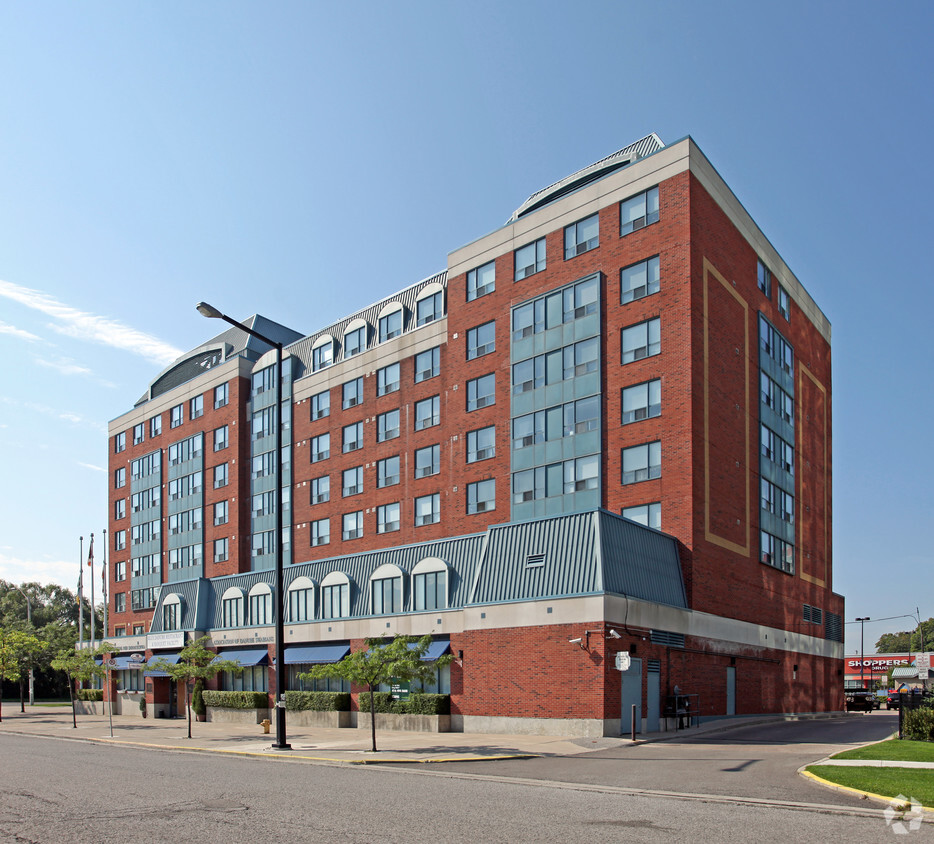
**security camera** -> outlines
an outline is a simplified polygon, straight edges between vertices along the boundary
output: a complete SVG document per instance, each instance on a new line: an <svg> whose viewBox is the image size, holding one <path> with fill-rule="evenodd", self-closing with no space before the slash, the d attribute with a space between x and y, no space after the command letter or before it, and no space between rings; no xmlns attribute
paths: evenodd
<svg viewBox="0 0 934 844"><path fill-rule="evenodd" d="M582 641L582 637L576 637L578 638L568 639L569 643L573 643L580 644Z"/></svg>
<svg viewBox="0 0 934 844"><path fill-rule="evenodd" d="M609 634L609 638L616 639L620 639L621 635L614 629L610 629Z"/></svg>

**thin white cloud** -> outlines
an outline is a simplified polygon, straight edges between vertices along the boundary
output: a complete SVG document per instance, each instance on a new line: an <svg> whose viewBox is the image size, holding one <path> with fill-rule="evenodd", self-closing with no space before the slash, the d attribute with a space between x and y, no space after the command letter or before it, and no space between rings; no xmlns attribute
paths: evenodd
<svg viewBox="0 0 934 844"><path fill-rule="evenodd" d="M37 582L44 585L55 582L76 592L80 566L78 559L78 549L76 548L74 561L23 559L0 552L0 578L15 584L30 582ZM86 574L85 585L88 583Z"/></svg>
<svg viewBox="0 0 934 844"><path fill-rule="evenodd" d="M99 421L87 418L71 411L62 411L36 402L26 401L21 401L4 396L0 396L0 402L15 407L19 407L54 418L107 434L107 426Z"/></svg>
<svg viewBox="0 0 934 844"><path fill-rule="evenodd" d="M84 468L99 472L106 472L105 468L91 464L82 462L80 461L76 461L77 465Z"/></svg>
<svg viewBox="0 0 934 844"><path fill-rule="evenodd" d="M16 327L0 321L0 335L5 335L32 342L39 341L41 338L30 332Z"/></svg>
<svg viewBox="0 0 934 844"><path fill-rule="evenodd" d="M33 359L38 365L53 369L66 376L77 375L93 375L92 370L67 358L51 359L37 357Z"/></svg>
<svg viewBox="0 0 934 844"><path fill-rule="evenodd" d="M52 317L57 321L49 326L58 333L74 338L106 345L136 354L164 366L179 357L183 352L151 335L145 333L110 318L82 311L59 301L45 293L0 280L0 295Z"/></svg>

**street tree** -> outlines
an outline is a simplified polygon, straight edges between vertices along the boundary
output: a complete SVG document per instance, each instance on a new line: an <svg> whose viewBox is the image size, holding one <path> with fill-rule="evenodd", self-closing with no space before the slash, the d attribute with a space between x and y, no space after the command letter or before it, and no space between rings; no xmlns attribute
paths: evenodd
<svg viewBox="0 0 934 844"><path fill-rule="evenodd" d="M876 644L876 653L920 653L934 651L934 616L922 622L913 630L882 634Z"/></svg>
<svg viewBox="0 0 934 844"><path fill-rule="evenodd" d="M185 703L188 715L188 738L191 739L192 709L189 692L189 682L202 683L222 672L242 673L242 666L236 661L219 659L216 653L207 649L205 645L210 636L204 636L188 643L180 652L178 662L173 663L163 658L152 660L151 669L166 672L175 682L184 682L185 692Z"/></svg>
<svg viewBox="0 0 934 844"><path fill-rule="evenodd" d="M57 657L52 660L50 664L54 670L64 672L67 678L73 717L73 727L77 729L76 716L76 702L74 690L77 683L89 682L98 677L102 678L106 676L107 670L104 664L96 659L117 651L117 647L110 643L103 643L94 649L75 649L74 647L60 651Z"/></svg>
<svg viewBox="0 0 934 844"><path fill-rule="evenodd" d="M0 626L0 690L4 680L18 680L20 669L14 646L14 637L23 634L19 631ZM0 694L0 722L2 722L2 694Z"/></svg>
<svg viewBox="0 0 934 844"><path fill-rule="evenodd" d="M453 657L446 655L433 662L427 662L423 659L432 642L431 636L427 634L420 638L409 636L398 636L393 639L371 638L366 640L367 649L353 652L339 662L314 666L311 671L300 675L302 679L339 678L369 689L372 751L377 752L376 733L375 691L381 683L424 681L434 676L437 667L449 664Z"/></svg>

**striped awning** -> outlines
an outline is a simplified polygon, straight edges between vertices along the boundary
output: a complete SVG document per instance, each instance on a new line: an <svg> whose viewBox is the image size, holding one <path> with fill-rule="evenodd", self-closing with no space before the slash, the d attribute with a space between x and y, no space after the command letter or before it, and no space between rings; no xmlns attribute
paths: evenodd
<svg viewBox="0 0 934 844"><path fill-rule="evenodd" d="M349 644L320 644L308 646L291 646L285 648L284 663L288 665L297 664L320 664L335 663L346 657L350 650Z"/></svg>
<svg viewBox="0 0 934 844"><path fill-rule="evenodd" d="M231 650L220 651L214 661L229 660L237 662L241 667L250 667L262 664L268 664L268 652L266 648Z"/></svg>

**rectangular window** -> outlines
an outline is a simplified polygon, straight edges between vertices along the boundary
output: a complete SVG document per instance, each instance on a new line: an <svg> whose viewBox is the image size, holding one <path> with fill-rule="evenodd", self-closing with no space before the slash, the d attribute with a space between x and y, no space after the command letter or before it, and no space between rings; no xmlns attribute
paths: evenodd
<svg viewBox="0 0 934 844"><path fill-rule="evenodd" d="M485 355L495 351L495 320L467 330L467 360L471 360Z"/></svg>
<svg viewBox="0 0 934 844"><path fill-rule="evenodd" d="M434 571L414 575L414 611L422 611L443 609L447 607L446 587L447 583L447 573L443 571Z"/></svg>
<svg viewBox="0 0 934 844"><path fill-rule="evenodd" d="M116 469L114 475L114 488L121 488L125 486L126 482L126 467L121 467Z"/></svg>
<svg viewBox="0 0 934 844"><path fill-rule="evenodd" d="M563 491L565 495L579 492L597 489L599 485L599 475L600 463L598 455L591 455L564 462L564 482Z"/></svg>
<svg viewBox="0 0 934 844"><path fill-rule="evenodd" d="M512 325L514 342L545 330L545 299L538 299L519 306L513 310Z"/></svg>
<svg viewBox="0 0 934 844"><path fill-rule="evenodd" d="M320 520L310 522L310 532L311 546L329 545L330 538L329 519L325 518Z"/></svg>
<svg viewBox="0 0 934 844"><path fill-rule="evenodd" d="M269 366L261 370L254 372L252 376L251 395L254 398L268 391L272 390L276 386L275 373L275 366Z"/></svg>
<svg viewBox="0 0 934 844"><path fill-rule="evenodd" d="M783 286L779 284L778 287L778 307L779 311L786 321L790 321L790 296Z"/></svg>
<svg viewBox="0 0 934 844"><path fill-rule="evenodd" d="M488 262L487 264L469 271L467 274L467 301L471 301L495 291L495 262Z"/></svg>
<svg viewBox="0 0 934 844"><path fill-rule="evenodd" d="M653 442L622 449L622 484L626 485L661 477L661 445L659 441Z"/></svg>
<svg viewBox="0 0 934 844"><path fill-rule="evenodd" d="M599 222L597 213L593 215L566 227L565 232L565 259L567 260L599 246Z"/></svg>
<svg viewBox="0 0 934 844"><path fill-rule="evenodd" d="M114 503L114 519L117 520L124 518L126 514L126 499L122 498L116 500Z"/></svg>
<svg viewBox="0 0 934 844"><path fill-rule="evenodd" d="M794 573L794 545L770 534L765 531L760 531L760 561L787 573Z"/></svg>
<svg viewBox="0 0 934 844"><path fill-rule="evenodd" d="M419 497L415 499L415 525L419 526L437 523L440 521L440 493L435 493L430 495Z"/></svg>
<svg viewBox="0 0 934 844"><path fill-rule="evenodd" d="M659 204L658 187L654 187L646 191L628 199L620 203L620 231L621 237L625 235L659 221Z"/></svg>
<svg viewBox="0 0 934 844"><path fill-rule="evenodd" d="M311 455L310 459L312 463L327 459L329 456L330 433L325 433L311 438Z"/></svg>
<svg viewBox="0 0 934 844"><path fill-rule="evenodd" d="M544 498L546 494L546 467L538 467L536 468L514 473L512 479L513 503L518 504L525 502Z"/></svg>
<svg viewBox="0 0 934 844"><path fill-rule="evenodd" d="M514 418L512 425L512 448L516 450L541 442L545 442L545 415L544 410Z"/></svg>
<svg viewBox="0 0 934 844"><path fill-rule="evenodd" d="M400 436L400 410L396 409L377 415L377 442L383 442Z"/></svg>
<svg viewBox="0 0 934 844"><path fill-rule="evenodd" d="M313 588L303 589L290 588L288 592L288 621L295 622L310 621L314 620L314 592ZM290 689L297 689L298 687L292 683L290 677Z"/></svg>
<svg viewBox="0 0 934 844"><path fill-rule="evenodd" d="M656 318L622 329L622 364L628 363L659 354L660 350L660 319Z"/></svg>
<svg viewBox="0 0 934 844"><path fill-rule="evenodd" d="M161 435L162 428L161 415L153 416L149 421L150 433L150 438L152 438Z"/></svg>
<svg viewBox="0 0 934 844"><path fill-rule="evenodd" d="M359 377L348 382L343 385L343 392L342 405L343 409L349 409L362 403L363 399L363 378Z"/></svg>
<svg viewBox="0 0 934 844"><path fill-rule="evenodd" d="M342 583L322 587L322 618L329 619L349 617L350 612L349 605L349 583Z"/></svg>
<svg viewBox="0 0 934 844"><path fill-rule="evenodd" d="M114 550L117 551L124 550L126 546L126 530L117 530L114 535Z"/></svg>
<svg viewBox="0 0 934 844"><path fill-rule="evenodd" d="M363 511L359 511L352 513L344 514L342 520L342 540L352 540L363 536Z"/></svg>
<svg viewBox="0 0 934 844"><path fill-rule="evenodd" d="M415 371L414 382L418 383L440 375L440 347L435 347L420 353L415 356Z"/></svg>
<svg viewBox="0 0 934 844"><path fill-rule="evenodd" d="M252 557L265 556L275 553L275 530L253 533L252 542Z"/></svg>
<svg viewBox="0 0 934 844"><path fill-rule="evenodd" d="M313 505L324 503L329 501L330 493L330 481L329 476L323 476L311 480L310 503Z"/></svg>
<svg viewBox="0 0 934 844"><path fill-rule="evenodd" d="M242 596L239 597L222 599L222 626L225 628L242 626L243 622L243 610L244 600Z"/></svg>
<svg viewBox="0 0 934 844"><path fill-rule="evenodd" d="M659 501L622 509L622 515L626 518L652 528L659 530L661 529L661 505Z"/></svg>
<svg viewBox="0 0 934 844"><path fill-rule="evenodd" d="M768 321L760 312L759 318L760 332L760 345L763 351L785 370L789 374L793 373L793 363L794 355L792 347L785 339Z"/></svg>
<svg viewBox="0 0 934 844"><path fill-rule="evenodd" d="M495 403L495 375L491 373L472 380L467 382L467 397L466 408L468 412L473 411L491 405Z"/></svg>
<svg viewBox="0 0 934 844"><path fill-rule="evenodd" d="M661 383L659 378L645 383L622 389L622 424L628 424L661 415Z"/></svg>
<svg viewBox="0 0 934 844"><path fill-rule="evenodd" d="M343 498L363 493L363 466L358 466L343 470L342 493Z"/></svg>
<svg viewBox="0 0 934 844"><path fill-rule="evenodd" d="M176 428L183 424L183 405L176 405L170 409L170 428Z"/></svg>
<svg viewBox="0 0 934 844"><path fill-rule="evenodd" d="M562 292L562 323L568 323L597 312L599 293L598 278L594 277L566 288ZM546 298L546 306L553 309L551 302L553 295ZM551 327L552 318L549 314L549 327Z"/></svg>
<svg viewBox="0 0 934 844"><path fill-rule="evenodd" d="M660 264L659 257L655 256L647 260L621 270L621 302L625 304L659 292L660 288Z"/></svg>
<svg viewBox="0 0 934 844"><path fill-rule="evenodd" d="M201 456L203 449L203 435L199 433L193 436L170 445L168 449L168 458L169 466L174 466L186 461L195 459ZM147 458L143 458L139 461L139 474L134 473L135 478L150 474L153 470L152 466L143 465Z"/></svg>
<svg viewBox="0 0 934 844"><path fill-rule="evenodd" d="M443 291L439 291L426 297L419 299L416 304L416 320L417 326L421 326L433 322L443 317Z"/></svg>
<svg viewBox="0 0 934 844"><path fill-rule="evenodd" d="M377 396L382 396L399 390L400 386L400 363L394 363L377 370Z"/></svg>
<svg viewBox="0 0 934 844"><path fill-rule="evenodd" d="M343 348L343 358L346 359L358 354L365 350L366 346L366 325L359 328L348 332L344 335Z"/></svg>
<svg viewBox="0 0 934 844"><path fill-rule="evenodd" d="M515 395L540 388L545 385L545 365L546 359L544 355L540 355L534 358L518 362L512 366L512 390Z"/></svg>
<svg viewBox="0 0 934 844"><path fill-rule="evenodd" d="M203 415L203 394L190 399L190 419L195 420Z"/></svg>
<svg viewBox="0 0 934 844"><path fill-rule="evenodd" d="M223 525L228 523L229 514L228 507L228 503L225 499L225 501L214 503L214 513L213 522L215 526Z"/></svg>
<svg viewBox="0 0 934 844"><path fill-rule="evenodd" d="M377 507L377 533L381 534L384 533L398 531L400 528L401 511L399 502L395 502Z"/></svg>
<svg viewBox="0 0 934 844"><path fill-rule="evenodd" d="M433 445L415 451L415 479L440 473L440 445Z"/></svg>
<svg viewBox="0 0 934 844"><path fill-rule="evenodd" d="M123 452L126 448L126 432L121 432L116 434L114 438L114 452L117 453Z"/></svg>
<svg viewBox="0 0 934 844"><path fill-rule="evenodd" d="M214 408L217 409L228 405L229 401L229 385L225 383L214 388Z"/></svg>
<svg viewBox="0 0 934 844"><path fill-rule="evenodd" d="M767 298L771 298L771 272L761 260L757 260L757 282L759 288Z"/></svg>
<svg viewBox="0 0 934 844"><path fill-rule="evenodd" d="M139 423L133 427L133 444L136 445L140 444L144 441L145 437L144 428L144 423Z"/></svg>
<svg viewBox="0 0 934 844"><path fill-rule="evenodd" d="M563 379L568 380L572 378L585 375L592 372L596 372L599 366L599 338L591 338L563 348Z"/></svg>
<svg viewBox="0 0 934 844"><path fill-rule="evenodd" d="M229 444L228 435L228 426L224 425L214 431L214 451L216 452L227 448Z"/></svg>
<svg viewBox="0 0 934 844"><path fill-rule="evenodd" d="M126 561L119 561L114 564L114 577L116 582L121 582L126 580Z"/></svg>
<svg viewBox="0 0 934 844"><path fill-rule="evenodd" d="M126 611L126 593L115 593L114 598L114 611L117 613L122 613Z"/></svg>
<svg viewBox="0 0 934 844"><path fill-rule="evenodd" d="M398 484L400 480L400 457L398 455L382 459L377 462L377 487L381 488L393 485Z"/></svg>
<svg viewBox="0 0 934 844"><path fill-rule="evenodd" d="M467 484L467 514L476 514L491 511L495 509L495 479L490 479Z"/></svg>
<svg viewBox="0 0 934 844"><path fill-rule="evenodd" d="M760 449L761 455L790 474L794 475L794 450L792 446L765 425L760 425Z"/></svg>
<svg viewBox="0 0 934 844"><path fill-rule="evenodd" d="M228 558L228 538L214 540L214 562L216 563L226 561Z"/></svg>
<svg viewBox="0 0 934 844"><path fill-rule="evenodd" d="M329 416L330 405L329 398L329 391L326 390L311 396L311 420L314 421Z"/></svg>
<svg viewBox="0 0 934 844"><path fill-rule="evenodd" d="M332 365L333 363L333 340L328 339L324 344L315 347L312 351L312 371L319 371Z"/></svg>
<svg viewBox="0 0 934 844"><path fill-rule="evenodd" d="M403 326L403 311L399 309L380 318L378 326L379 336L379 342L382 343L401 335Z"/></svg>
<svg viewBox="0 0 934 844"><path fill-rule="evenodd" d="M514 251L515 267L515 281L521 280L546 268L546 246L545 237Z"/></svg>
<svg viewBox="0 0 934 844"><path fill-rule="evenodd" d="M495 426L491 426L467 432L467 463L472 463L488 459L495 457Z"/></svg>
<svg viewBox="0 0 934 844"><path fill-rule="evenodd" d="M228 483L228 463L223 463L214 467L213 472L213 485L214 489L225 487Z"/></svg>
<svg viewBox="0 0 934 844"><path fill-rule="evenodd" d="M351 452L359 449L363 447L363 424L362 421L343 427L342 448L343 453Z"/></svg>
<svg viewBox="0 0 934 844"><path fill-rule="evenodd" d="M417 431L440 424L440 396L433 396L415 403L414 409L415 413L414 429Z"/></svg>
<svg viewBox="0 0 934 844"><path fill-rule="evenodd" d="M600 419L600 396L593 396L573 402L569 402L563 406L563 436L571 436L599 429ZM548 439L554 438L551 431L548 431ZM546 413L550 413L550 409Z"/></svg>
<svg viewBox="0 0 934 844"><path fill-rule="evenodd" d="M399 576L371 580L371 590L373 610L373 614L384 614L401 612L401 602L402 580Z"/></svg>

